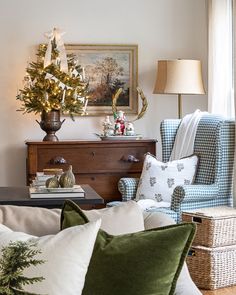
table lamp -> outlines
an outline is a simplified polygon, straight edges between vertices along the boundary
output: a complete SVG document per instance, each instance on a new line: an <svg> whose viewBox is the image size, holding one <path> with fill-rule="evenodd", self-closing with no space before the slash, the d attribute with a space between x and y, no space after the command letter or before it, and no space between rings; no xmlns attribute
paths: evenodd
<svg viewBox="0 0 236 295"><path fill-rule="evenodd" d="M180 59L176 60L159 60L157 67L157 74L156 81L153 93L156 94L178 94L178 117L182 119L182 107L181 94L205 94L203 83L202 75L201 62L198 60L193 60Z"/></svg>

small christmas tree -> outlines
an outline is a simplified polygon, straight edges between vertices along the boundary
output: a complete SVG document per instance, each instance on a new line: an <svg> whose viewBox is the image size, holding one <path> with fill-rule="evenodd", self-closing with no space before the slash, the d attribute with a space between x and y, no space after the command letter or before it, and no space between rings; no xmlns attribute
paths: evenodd
<svg viewBox="0 0 236 295"><path fill-rule="evenodd" d="M0 295L18 295L23 294L36 295L33 293L28 293L24 291L23 286L33 284L37 282L41 282L45 278L39 277L28 278L23 275L23 271L27 268L31 266L36 266L45 263L45 261L36 259L34 257L42 252L36 248L36 244L33 242L15 241L17 242L11 242L6 246L2 248L2 257L0 260Z"/></svg>
<svg viewBox="0 0 236 295"><path fill-rule="evenodd" d="M69 114L73 120L73 115L84 115L87 104L87 86L84 75L81 75L82 71L81 66L77 64L74 54L67 55L60 35L62 35L58 29L54 29L52 32L48 33L49 43L40 45L37 54L38 58L36 62L31 62L26 69L26 75L24 78L24 85L23 89L20 89L16 98L22 102L22 106L19 110L25 113L33 112L36 113L40 113L43 111L49 112L52 110L59 110L64 114Z"/></svg>

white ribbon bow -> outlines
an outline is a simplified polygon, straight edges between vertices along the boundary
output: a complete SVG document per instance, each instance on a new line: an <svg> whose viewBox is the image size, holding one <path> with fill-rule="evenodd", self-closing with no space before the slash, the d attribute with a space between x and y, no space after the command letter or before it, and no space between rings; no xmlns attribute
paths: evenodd
<svg viewBox="0 0 236 295"><path fill-rule="evenodd" d="M49 73L46 73L45 78L46 79L50 80L54 80L55 82L59 82L58 86L62 89L62 90L66 88L67 89L73 89L73 88L67 85L62 82L57 78L53 75Z"/></svg>
<svg viewBox="0 0 236 295"><path fill-rule="evenodd" d="M66 32L61 32L59 29L55 28L53 30L44 34L49 40L44 60L44 68L51 64L52 43L52 42L54 38L59 54L60 64L60 68L62 72L68 73L68 66L66 52L63 40L62 41L62 37L65 33Z"/></svg>

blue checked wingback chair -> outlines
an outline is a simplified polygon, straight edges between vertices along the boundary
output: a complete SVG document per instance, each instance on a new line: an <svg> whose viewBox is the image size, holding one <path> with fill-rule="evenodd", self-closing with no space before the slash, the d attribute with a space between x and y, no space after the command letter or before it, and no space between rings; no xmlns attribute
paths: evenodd
<svg viewBox="0 0 236 295"><path fill-rule="evenodd" d="M168 214L178 222L181 220L181 211L195 209L205 207L211 207L223 205L232 206L232 189L233 167L234 157L235 135L235 122L216 115L207 114L202 116L199 122L196 134L194 146L194 153L198 154L199 158L199 164L194 184L175 187L172 197L170 208L151 208L147 211L156 211ZM180 121L181 120L168 120L163 120L160 127L162 143L162 158L163 162L167 162L170 156ZM121 178L118 184L118 188L122 195L122 201L127 201L135 198L139 178Z"/></svg>

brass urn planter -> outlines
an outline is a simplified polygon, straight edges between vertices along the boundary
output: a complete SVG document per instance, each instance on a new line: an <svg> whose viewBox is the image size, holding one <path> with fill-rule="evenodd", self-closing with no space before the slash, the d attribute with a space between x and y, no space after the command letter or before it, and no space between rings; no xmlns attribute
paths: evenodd
<svg viewBox="0 0 236 295"><path fill-rule="evenodd" d="M57 141L59 140L57 136L55 134L61 127L61 126L65 120L60 121L60 111L58 110L53 110L49 112L43 111L42 110L41 116L41 120L40 122L36 120L39 125L40 125L41 129L45 131L47 134L43 139L43 141Z"/></svg>

